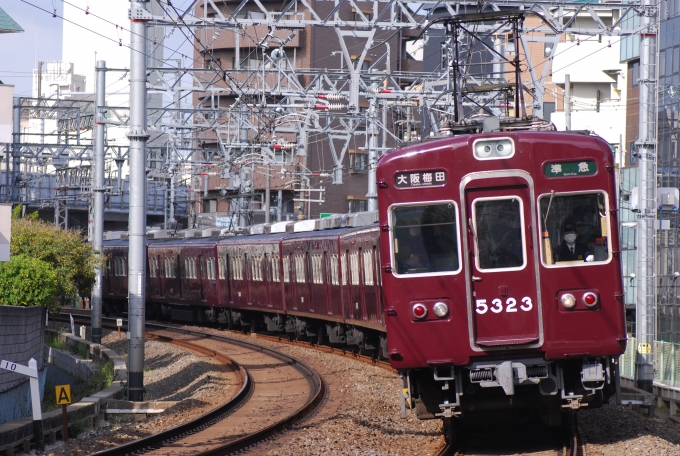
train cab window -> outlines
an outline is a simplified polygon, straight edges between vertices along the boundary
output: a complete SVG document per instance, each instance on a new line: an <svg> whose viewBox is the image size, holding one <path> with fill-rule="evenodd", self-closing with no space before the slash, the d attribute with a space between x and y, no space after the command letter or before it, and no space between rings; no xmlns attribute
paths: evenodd
<svg viewBox="0 0 680 456"><path fill-rule="evenodd" d="M453 202L444 202L415 205L405 205L393 206L390 210L390 219L392 235L392 250L394 269L397 275L414 274L431 274L454 273L460 271L459 254L459 247L456 222L457 218L457 208Z"/></svg>
<svg viewBox="0 0 680 456"><path fill-rule="evenodd" d="M541 231L542 231L541 253L543 265L557 267L586 265L592 263L599 263L609 261L611 254L611 248L608 230L609 220L607 197L603 192L585 192L579 193L560 194L556 193L546 194L539 197Z"/></svg>
<svg viewBox="0 0 680 456"><path fill-rule="evenodd" d="M473 202L474 233L476 241L476 258L478 270L487 270L517 268L523 268L526 262L525 245L524 247L523 214L521 200L515 197L508 198L478 199Z"/></svg>

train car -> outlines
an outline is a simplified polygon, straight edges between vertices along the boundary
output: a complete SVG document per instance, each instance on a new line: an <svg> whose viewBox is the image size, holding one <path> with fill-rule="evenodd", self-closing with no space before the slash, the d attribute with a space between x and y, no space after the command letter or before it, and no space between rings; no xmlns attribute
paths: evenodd
<svg viewBox="0 0 680 456"><path fill-rule="evenodd" d="M106 304L104 308L105 313L118 312L122 312L127 310L128 286L128 240L112 240L105 243L104 252L106 256L106 267L103 272L102 281L102 294L103 300Z"/></svg>
<svg viewBox="0 0 680 456"><path fill-rule="evenodd" d="M182 321L210 321L211 313L204 310L220 306L220 295L218 291L218 275L216 246L218 240L209 238L185 239L162 240L149 242L147 248L147 275L146 287L147 313L154 316L163 316Z"/></svg>
<svg viewBox="0 0 680 456"><path fill-rule="evenodd" d="M253 331L261 328L273 332L284 332L295 338L344 345L379 356L386 356L386 345L382 315L379 269L379 240L377 227L353 227L311 231L218 238L176 238L147 241L146 289L147 317L189 322L212 322ZM104 252L110 258L106 276L111 285L104 301L105 312L124 312L127 306L127 241L105 241Z"/></svg>
<svg viewBox="0 0 680 456"><path fill-rule="evenodd" d="M443 418L448 438L454 438L463 425L486 419L485 410L507 419L538 416L548 425L573 424L574 412L583 407L598 407L614 393L618 372L618 359L627 344L620 259L613 155L607 143L599 137L577 133L546 131L496 131L436 139L408 146L380 157L377 172L384 300L389 362L402 376L405 403L413 408L421 419Z"/></svg>

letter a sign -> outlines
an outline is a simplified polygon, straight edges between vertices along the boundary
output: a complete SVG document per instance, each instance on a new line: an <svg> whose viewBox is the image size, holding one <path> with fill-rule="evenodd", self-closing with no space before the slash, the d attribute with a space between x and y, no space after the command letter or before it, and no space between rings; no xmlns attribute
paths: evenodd
<svg viewBox="0 0 680 456"><path fill-rule="evenodd" d="M56 405L66 405L71 404L72 400L71 398L70 385L62 385L56 386Z"/></svg>

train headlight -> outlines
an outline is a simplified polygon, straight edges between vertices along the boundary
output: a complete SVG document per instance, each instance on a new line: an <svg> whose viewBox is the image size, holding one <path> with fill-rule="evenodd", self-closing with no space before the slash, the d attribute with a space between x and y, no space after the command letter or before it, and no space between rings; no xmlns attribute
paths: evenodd
<svg viewBox="0 0 680 456"><path fill-rule="evenodd" d="M496 151L500 156L504 157L510 155L513 151L513 145L511 141L509 140L501 140L496 143Z"/></svg>
<svg viewBox="0 0 680 456"><path fill-rule="evenodd" d="M495 139L484 139L476 140L473 144L473 150L475 158L482 160L502 159L510 157L514 155L514 142L509 138L499 138Z"/></svg>
<svg viewBox="0 0 680 456"><path fill-rule="evenodd" d="M565 293L561 298L561 303L565 309L571 309L575 307L576 303L576 299L573 295L569 293Z"/></svg>
<svg viewBox="0 0 680 456"><path fill-rule="evenodd" d="M449 311L448 306L443 302L437 302L433 307L434 312L438 317L443 318L447 316Z"/></svg>
<svg viewBox="0 0 680 456"><path fill-rule="evenodd" d="M413 305L412 312L413 316L417 319L422 319L426 317L428 312L426 306L421 303L417 303Z"/></svg>
<svg viewBox="0 0 680 456"><path fill-rule="evenodd" d="M480 158L486 158L490 156L493 150L491 144L490 144L486 142L478 142L475 147L475 154Z"/></svg>
<svg viewBox="0 0 680 456"><path fill-rule="evenodd" d="M596 306L598 304L599 300L596 294L592 292L587 292L583 294L582 299L583 302L586 306L591 308Z"/></svg>

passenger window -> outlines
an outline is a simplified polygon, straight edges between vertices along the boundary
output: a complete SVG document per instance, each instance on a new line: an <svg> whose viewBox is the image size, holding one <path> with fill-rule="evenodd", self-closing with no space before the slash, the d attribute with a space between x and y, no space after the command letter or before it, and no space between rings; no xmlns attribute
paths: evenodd
<svg viewBox="0 0 680 456"><path fill-rule="evenodd" d="M373 271L372 250L363 250L363 259L364 281L364 285L370 286L374 285L373 278Z"/></svg>
<svg viewBox="0 0 680 456"><path fill-rule="evenodd" d="M274 282L279 282L280 280L279 263L279 255L272 255L270 258L271 262L271 266L272 280Z"/></svg>
<svg viewBox="0 0 680 456"><path fill-rule="evenodd" d="M218 258L218 271L219 279L222 280L226 279L226 267L227 263L226 261L226 257L222 256L221 256L219 257Z"/></svg>
<svg viewBox="0 0 680 456"><path fill-rule="evenodd" d="M347 252L343 252L341 256L341 267L340 271L342 279L342 285L347 285L347 278L348 273L347 262Z"/></svg>
<svg viewBox="0 0 680 456"><path fill-rule="evenodd" d="M459 270L458 240L457 234L455 205L451 202L412 206L395 206L391 208L391 219L393 254L393 263L397 274L445 273Z"/></svg>
<svg viewBox="0 0 680 456"><path fill-rule="evenodd" d="M283 259L283 268L284 282L289 284L290 280L290 267L291 269L290 261L290 257L288 256L284 256Z"/></svg>
<svg viewBox="0 0 680 456"><path fill-rule="evenodd" d="M499 199L478 199L473 202L474 235L476 239L476 256L477 266L479 270L522 268L525 263L522 208L521 200L515 197Z"/></svg>
<svg viewBox="0 0 680 456"><path fill-rule="evenodd" d="M350 259L351 281L351 285L360 285L359 272L359 254L356 250L350 253Z"/></svg>
<svg viewBox="0 0 680 456"><path fill-rule="evenodd" d="M606 198L604 193L600 192L573 194L552 194L542 195L539 199L542 238L541 247L543 264L562 266L608 261L610 257L610 249L608 239L609 216L606 207Z"/></svg>

